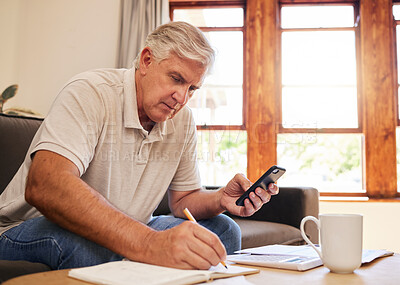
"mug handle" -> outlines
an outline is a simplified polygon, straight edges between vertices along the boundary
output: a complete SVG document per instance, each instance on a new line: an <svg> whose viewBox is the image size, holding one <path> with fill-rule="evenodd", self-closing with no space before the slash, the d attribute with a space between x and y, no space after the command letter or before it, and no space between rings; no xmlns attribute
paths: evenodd
<svg viewBox="0 0 400 285"><path fill-rule="evenodd" d="M307 221L312 221L317 224L318 230L319 232L320 230L320 221L316 218L313 216L307 216L303 218L300 225L301 234L303 238L318 254L321 259L322 260L323 260L322 256L322 252L311 242L305 233L304 226Z"/></svg>

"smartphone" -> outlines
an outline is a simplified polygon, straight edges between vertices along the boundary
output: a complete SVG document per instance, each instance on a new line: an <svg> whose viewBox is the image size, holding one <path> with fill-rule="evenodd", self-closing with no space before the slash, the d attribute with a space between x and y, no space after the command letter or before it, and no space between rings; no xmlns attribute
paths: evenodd
<svg viewBox="0 0 400 285"><path fill-rule="evenodd" d="M267 190L269 184L271 183L275 183L286 171L287 170L283 168L275 165L276 166L273 166L264 173L247 191L236 201L236 205L240 206L244 206L244 202L246 198L249 198L250 193L256 191L254 190L258 187L264 188L262 189Z"/></svg>

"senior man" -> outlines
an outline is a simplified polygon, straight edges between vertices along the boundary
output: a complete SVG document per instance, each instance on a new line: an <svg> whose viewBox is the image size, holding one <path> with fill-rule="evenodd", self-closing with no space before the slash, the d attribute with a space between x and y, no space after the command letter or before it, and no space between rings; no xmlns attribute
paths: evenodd
<svg viewBox="0 0 400 285"><path fill-rule="evenodd" d="M47 264L53 269L60 269L93 265L125 258L146 263L188 269L207 269L225 259L227 253L240 249L240 229L234 221L221 213L225 211L241 216L250 216L279 191L272 183L267 191L259 188L241 208L234 203L252 183L241 174L235 175L226 186L216 191L202 191L196 159L196 130L191 111L185 105L201 85L214 60L214 52L200 30L184 22L172 22L157 28L147 37L146 44L136 58L132 69L99 69L76 75L63 87L33 140L23 164L0 198L0 259L25 260ZM172 216L151 216L167 190ZM199 225L185 220L183 208L189 208Z"/></svg>

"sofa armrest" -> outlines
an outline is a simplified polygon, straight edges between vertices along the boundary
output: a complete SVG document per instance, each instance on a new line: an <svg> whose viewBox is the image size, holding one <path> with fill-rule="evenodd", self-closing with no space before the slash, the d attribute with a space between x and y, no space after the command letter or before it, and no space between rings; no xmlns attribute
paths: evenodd
<svg viewBox="0 0 400 285"><path fill-rule="evenodd" d="M318 218L319 210L319 194L317 189L309 187L280 187L280 191L278 195L272 196L271 200L253 215L243 219L248 219L261 221L265 221L279 223L290 225L299 229L301 221L305 216L314 216ZM318 231L316 227L313 223L306 223L305 230L313 243L318 243Z"/></svg>
<svg viewBox="0 0 400 285"><path fill-rule="evenodd" d="M35 134L43 120L43 119L2 114L0 112L0 156L1 160L0 167L0 194L2 193L14 176L23 162L32 140Z"/></svg>

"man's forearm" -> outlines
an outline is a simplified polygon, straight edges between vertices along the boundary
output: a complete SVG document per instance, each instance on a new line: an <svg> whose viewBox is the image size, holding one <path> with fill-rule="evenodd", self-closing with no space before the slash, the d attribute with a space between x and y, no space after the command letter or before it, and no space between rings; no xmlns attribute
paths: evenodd
<svg viewBox="0 0 400 285"><path fill-rule="evenodd" d="M173 191L170 190L170 201L173 200L175 201L170 205L174 215L177 217L186 218L182 210L187 207L197 220L210 218L218 215L225 211L221 206L221 199L223 188L215 191L207 190L196 190L189 193L184 196L185 192ZM176 197L175 199L171 199L171 195ZM181 195L183 197L176 198L177 195Z"/></svg>

